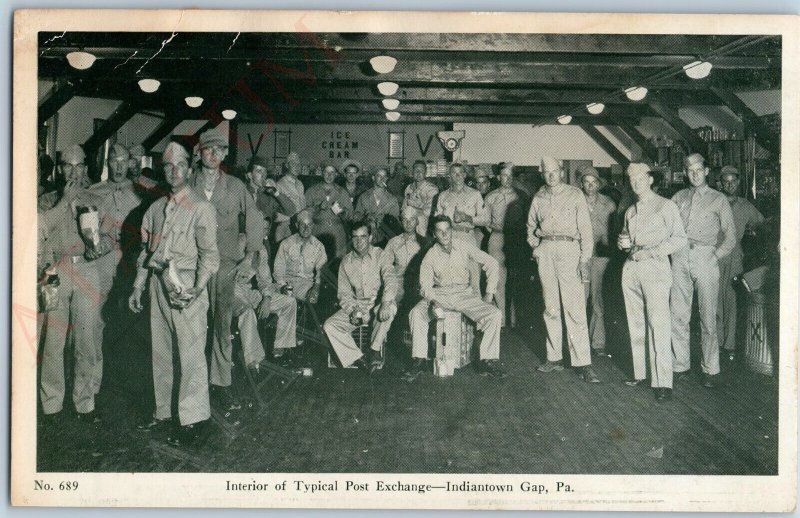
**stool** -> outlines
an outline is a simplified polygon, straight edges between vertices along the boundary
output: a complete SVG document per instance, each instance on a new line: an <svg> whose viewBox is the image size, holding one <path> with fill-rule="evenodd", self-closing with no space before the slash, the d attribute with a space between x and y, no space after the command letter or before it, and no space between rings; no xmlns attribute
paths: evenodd
<svg viewBox="0 0 800 518"><path fill-rule="evenodd" d="M768 330L765 314L766 302L763 293L753 292L748 294L747 317L747 329L745 341L745 362L748 368L757 373L772 376L774 369L771 346L773 338Z"/></svg>
<svg viewBox="0 0 800 518"><path fill-rule="evenodd" d="M436 319L434 338L436 354L434 362L434 375L442 377L453 375L454 370L468 365L471 361L475 337L475 324L458 311L444 310L444 318Z"/></svg>

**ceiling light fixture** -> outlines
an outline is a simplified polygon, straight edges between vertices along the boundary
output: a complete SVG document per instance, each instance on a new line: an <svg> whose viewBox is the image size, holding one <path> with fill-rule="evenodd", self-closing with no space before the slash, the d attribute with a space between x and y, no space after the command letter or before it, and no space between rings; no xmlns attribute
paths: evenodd
<svg viewBox="0 0 800 518"><path fill-rule="evenodd" d="M73 68L80 70L85 70L89 68L94 64L96 57L92 54L82 51L73 51L66 55L68 62Z"/></svg>
<svg viewBox="0 0 800 518"><path fill-rule="evenodd" d="M382 102L384 108L388 110L395 110L399 107L400 101L396 99L390 98L386 99L383 99Z"/></svg>
<svg viewBox="0 0 800 518"><path fill-rule="evenodd" d="M587 110L590 114L597 115L603 112L606 106L602 103L591 103L586 106Z"/></svg>
<svg viewBox="0 0 800 518"><path fill-rule="evenodd" d="M373 69L376 73L383 74L388 73L393 71L397 63L397 59L393 57L385 55L382 55L371 58L369 61Z"/></svg>
<svg viewBox="0 0 800 518"><path fill-rule="evenodd" d="M155 79L141 79L138 83L141 90L146 93L153 93L159 89L161 82Z"/></svg>
<svg viewBox="0 0 800 518"><path fill-rule="evenodd" d="M398 120L400 117L400 113L395 111L390 111L385 113L386 118L390 121L394 122Z"/></svg>
<svg viewBox="0 0 800 518"><path fill-rule="evenodd" d="M200 106L203 102L203 98L202 97L194 96L190 96L185 98L185 101L188 106L192 108L196 108Z"/></svg>
<svg viewBox="0 0 800 518"><path fill-rule="evenodd" d="M234 119L237 115L236 111L231 109L227 109L222 111L222 115L226 120L230 120Z"/></svg>
<svg viewBox="0 0 800 518"><path fill-rule="evenodd" d="M712 67L712 63L705 61L695 61L688 64L683 67L683 68L687 76L693 79L702 79L708 76L711 71Z"/></svg>
<svg viewBox="0 0 800 518"><path fill-rule="evenodd" d="M572 120L572 116L570 115L562 115L557 118L557 120L560 124L565 125L569 124Z"/></svg>
<svg viewBox="0 0 800 518"><path fill-rule="evenodd" d="M380 93L385 96L390 96L394 95L397 91L399 87L398 83L390 82L382 82L377 85L377 87Z"/></svg>
<svg viewBox="0 0 800 518"><path fill-rule="evenodd" d="M640 101L645 98L648 93L648 89L644 87L640 86L630 87L625 89L625 93L628 98L633 101Z"/></svg>

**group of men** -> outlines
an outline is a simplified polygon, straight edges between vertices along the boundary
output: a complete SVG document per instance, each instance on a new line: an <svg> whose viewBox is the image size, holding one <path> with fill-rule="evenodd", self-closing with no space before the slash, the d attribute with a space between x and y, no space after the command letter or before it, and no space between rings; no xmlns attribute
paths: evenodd
<svg viewBox="0 0 800 518"><path fill-rule="evenodd" d="M297 154L290 155L280 180L268 175L268 164L257 156L250 162L244 182L223 171L229 141L214 129L200 135L196 157L182 145L170 141L161 158L165 183L163 195L144 196L138 162L124 146L114 145L108 153L108 180L89 186L84 152L76 145L61 152L57 171L62 186L39 206L39 265L41 287L57 285L57 301L43 310L40 398L46 420L61 416L65 398L64 349L70 337L76 346L73 402L80 420L98 421L93 405L103 377L102 344L121 322L149 308L155 402L153 417L141 429L166 429L173 444L192 442L210 416L212 404L227 412L241 407L231 388L233 356L231 325L238 327L245 366L257 376L268 349L261 341L258 322L277 315L273 358L289 366L296 358L298 304L317 304L328 259L339 258L337 281L338 308L322 325L339 363L372 373L384 366L386 339L398 314L407 317L412 337L410 374L428 370L428 325L443 310L460 312L482 332L477 370L486 376L506 376L499 363L501 330L522 308L507 307L506 289L508 244L526 234L542 282L547 357L539 372L563 371L562 329L564 325L571 364L589 384L601 381L591 367L592 353L604 355L603 276L616 249L626 253L622 282L635 368L628 385L640 385L648 376L659 400L670 398L673 378L689 371L689 318L694 290L698 292L701 318L704 384L712 388L719 372L717 305L724 309L719 323L725 348L734 347L735 308L726 282L741 269L741 238L746 226L758 223L760 215L746 200L736 197L738 172L723 169L722 184L729 197L707 187L708 171L700 154L687 157L686 170L691 186L668 200L651 191L652 173L645 164L631 164L627 171L637 201L625 211L623 228L614 243L612 223L617 204L599 191L604 181L593 167L580 172L581 189L566 183L561 162L545 156L540 163L544 184L526 208L528 222L508 215L524 198L514 186L513 164L501 165L498 188L488 193L488 173L476 174L478 190L466 185L467 168L458 162L450 165L447 189L441 191L426 178L426 164L420 160L412 166L412 180L405 188L382 167L373 173L374 187L354 192L361 164L322 165L323 184L304 191ZM366 324L373 328L366 352L353 339L353 331ZM403 231L396 236L386 225L386 216L398 219ZM177 383L172 360L176 352L181 374ZM343 187L333 184L339 172L346 178ZM173 417L173 392L177 392L177 415ZM95 229L86 213L96 213ZM591 320L585 308L591 298Z"/></svg>

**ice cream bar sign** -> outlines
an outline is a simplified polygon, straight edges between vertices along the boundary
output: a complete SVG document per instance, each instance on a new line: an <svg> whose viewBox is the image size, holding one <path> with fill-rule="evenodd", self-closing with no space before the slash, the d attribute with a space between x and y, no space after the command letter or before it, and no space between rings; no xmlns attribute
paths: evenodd
<svg viewBox="0 0 800 518"><path fill-rule="evenodd" d="M352 158L351 151L358 149L359 144L357 140L351 140L350 131L331 131L329 139L324 139L321 143L322 149L326 152L329 159L347 159Z"/></svg>

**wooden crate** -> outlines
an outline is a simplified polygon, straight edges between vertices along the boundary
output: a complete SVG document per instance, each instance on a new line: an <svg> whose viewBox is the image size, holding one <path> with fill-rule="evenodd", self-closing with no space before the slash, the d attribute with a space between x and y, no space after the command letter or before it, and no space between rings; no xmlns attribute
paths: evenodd
<svg viewBox="0 0 800 518"><path fill-rule="evenodd" d="M436 355L434 361L434 373L438 376L451 376L454 370L470 364L475 338L475 324L459 312L446 310L443 318L435 320L435 332L434 336Z"/></svg>

